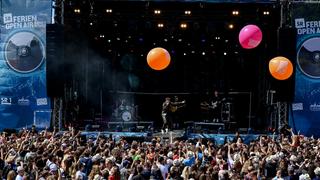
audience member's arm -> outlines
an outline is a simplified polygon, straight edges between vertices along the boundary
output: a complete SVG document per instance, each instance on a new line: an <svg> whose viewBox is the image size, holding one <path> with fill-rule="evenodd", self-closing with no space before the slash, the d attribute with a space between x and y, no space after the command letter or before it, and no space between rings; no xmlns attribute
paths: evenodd
<svg viewBox="0 0 320 180"><path fill-rule="evenodd" d="M1 150L0 154L1 153L0 157L3 161L4 159L4 144L1 145L1 149L0 152Z"/></svg>

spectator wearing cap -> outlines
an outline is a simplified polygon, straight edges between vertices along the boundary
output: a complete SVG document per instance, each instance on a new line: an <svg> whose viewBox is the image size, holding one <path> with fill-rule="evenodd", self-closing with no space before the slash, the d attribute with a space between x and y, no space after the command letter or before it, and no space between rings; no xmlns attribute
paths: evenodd
<svg viewBox="0 0 320 180"><path fill-rule="evenodd" d="M79 163L77 166L77 170L75 179L78 180L87 180L87 176L85 172L85 164L83 163Z"/></svg>
<svg viewBox="0 0 320 180"><path fill-rule="evenodd" d="M17 169L17 175L15 179L16 180L23 180L24 170L25 169L21 166L18 166Z"/></svg>
<svg viewBox="0 0 320 180"><path fill-rule="evenodd" d="M183 160L183 164L186 166L191 166L195 164L195 160L194 153L192 151L188 151L187 154L187 156L185 160Z"/></svg>

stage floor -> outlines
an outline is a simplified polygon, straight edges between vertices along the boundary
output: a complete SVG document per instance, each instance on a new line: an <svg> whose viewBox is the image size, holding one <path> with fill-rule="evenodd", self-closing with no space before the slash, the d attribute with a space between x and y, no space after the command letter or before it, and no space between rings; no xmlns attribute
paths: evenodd
<svg viewBox="0 0 320 180"><path fill-rule="evenodd" d="M99 135L98 134L102 135L106 137L111 137L115 139L116 140L118 140L123 137L132 140L142 141L147 142L151 141L153 137L159 137L164 140L170 143L174 142L176 140L199 139L199 138L212 140L213 141L217 144L219 145L224 144L227 140L231 142L235 139L235 134L226 134L204 133L187 133L186 131L182 130L174 130L167 133L155 132L156 133L147 132L118 132L104 131L100 132L96 131L84 131L80 134L85 136L88 138L95 138ZM272 135L270 134L240 134L241 138L242 138L244 143L249 143L254 140L258 139L260 135Z"/></svg>

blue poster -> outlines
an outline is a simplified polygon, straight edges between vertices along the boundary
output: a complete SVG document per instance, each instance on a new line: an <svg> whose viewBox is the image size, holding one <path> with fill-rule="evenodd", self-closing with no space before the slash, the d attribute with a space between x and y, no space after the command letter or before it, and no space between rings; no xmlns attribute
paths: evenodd
<svg viewBox="0 0 320 180"><path fill-rule="evenodd" d="M50 119L50 103L46 93L46 35L46 24L51 22L51 0L3 0L1 9L0 58L0 129L9 128L17 128L28 127L37 122L45 126L42 122L46 122L49 127ZM37 116L39 112L43 112L40 118L44 120L40 123Z"/></svg>
<svg viewBox="0 0 320 180"><path fill-rule="evenodd" d="M298 3L294 4L292 13L293 17L294 25L297 30L297 46L296 66L295 99L292 105L292 111L290 119L290 124L296 131L300 131L300 134L308 136L313 136L320 137L320 65L320 12L318 9L319 3L318 5L306 3Z"/></svg>

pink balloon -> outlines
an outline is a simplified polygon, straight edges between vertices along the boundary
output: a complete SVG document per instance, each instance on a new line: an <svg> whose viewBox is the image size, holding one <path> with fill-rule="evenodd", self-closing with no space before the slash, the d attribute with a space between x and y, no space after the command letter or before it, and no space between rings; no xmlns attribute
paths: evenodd
<svg viewBox="0 0 320 180"><path fill-rule="evenodd" d="M254 48L258 46L262 40L262 33L259 27L255 25L248 25L244 27L243 27L240 32L239 35L239 41L242 47L246 49L250 49Z"/></svg>

